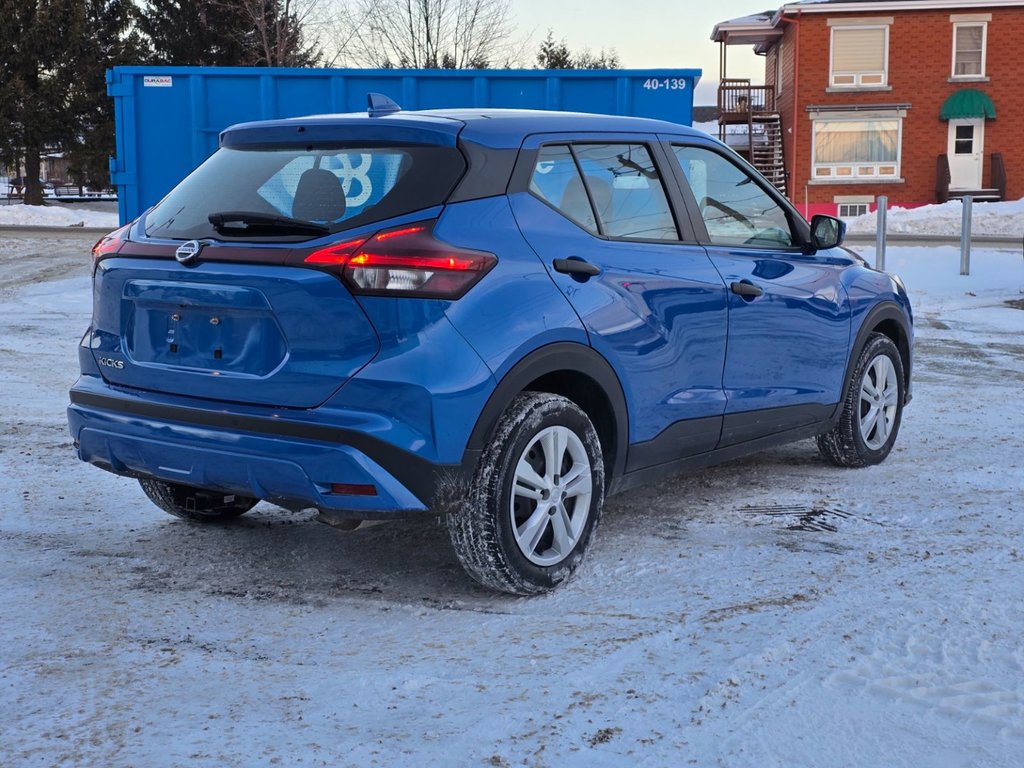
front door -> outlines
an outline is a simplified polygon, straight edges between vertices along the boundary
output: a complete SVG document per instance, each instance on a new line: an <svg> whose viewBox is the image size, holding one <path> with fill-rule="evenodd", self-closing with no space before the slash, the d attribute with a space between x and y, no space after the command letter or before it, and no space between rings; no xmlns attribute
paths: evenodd
<svg viewBox="0 0 1024 768"><path fill-rule="evenodd" d="M956 119L949 121L948 134L948 152L950 176L950 188L956 190L977 190L982 188L982 175L984 118Z"/></svg>
<svg viewBox="0 0 1024 768"><path fill-rule="evenodd" d="M844 373L850 351L851 308L839 274L853 262L840 250L803 254L785 209L751 173L737 164L717 146L673 144L671 148L689 192L706 228L707 252L729 290L728 340L723 385L727 399L720 448L786 430L804 427L827 418L841 398Z"/></svg>

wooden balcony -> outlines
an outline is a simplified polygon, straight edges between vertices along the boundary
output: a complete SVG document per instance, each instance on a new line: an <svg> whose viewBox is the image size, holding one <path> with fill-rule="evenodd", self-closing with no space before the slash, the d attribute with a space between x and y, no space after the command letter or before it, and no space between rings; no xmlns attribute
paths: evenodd
<svg viewBox="0 0 1024 768"><path fill-rule="evenodd" d="M777 114L774 86L751 86L749 79L722 79L718 91L717 117L720 125L754 122Z"/></svg>

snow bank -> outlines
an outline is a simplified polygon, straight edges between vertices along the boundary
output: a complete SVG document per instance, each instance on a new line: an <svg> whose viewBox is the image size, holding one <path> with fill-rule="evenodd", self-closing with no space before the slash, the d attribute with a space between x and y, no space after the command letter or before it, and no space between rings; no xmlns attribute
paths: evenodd
<svg viewBox="0 0 1024 768"><path fill-rule="evenodd" d="M891 234L921 234L960 237L962 214L962 203L956 199L943 204L928 205L910 209L895 207L889 208L887 216L887 231ZM1008 236L1024 236L1024 199L991 203L974 203L972 213L972 234L977 235ZM876 229L876 213L871 213L848 220L848 230L852 233L874 233Z"/></svg>
<svg viewBox="0 0 1024 768"><path fill-rule="evenodd" d="M106 228L114 231L119 225L117 212L94 211L74 206L53 205L33 206L19 204L0 205L0 226L40 226L69 227L80 226Z"/></svg>
<svg viewBox="0 0 1024 768"><path fill-rule="evenodd" d="M917 314L999 305L1006 299L1015 299L1024 296L1024 253L1019 249L973 248L970 261L970 276L960 276L960 252L957 246L901 246L888 246L886 253L886 271L900 276L906 285ZM873 265L876 257L874 248L855 245L851 248ZM1009 317L1019 323L1022 319L1012 313Z"/></svg>

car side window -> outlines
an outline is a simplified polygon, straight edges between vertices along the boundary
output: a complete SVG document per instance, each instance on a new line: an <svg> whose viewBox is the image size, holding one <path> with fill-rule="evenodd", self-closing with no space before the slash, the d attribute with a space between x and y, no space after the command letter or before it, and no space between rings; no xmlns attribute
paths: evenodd
<svg viewBox="0 0 1024 768"><path fill-rule="evenodd" d="M711 243L718 245L736 245L775 248L794 246L795 241L789 219L785 211L747 172L718 153L699 147L674 145L673 151L699 207Z"/></svg>
<svg viewBox="0 0 1024 768"><path fill-rule="evenodd" d="M592 233L619 239L679 240L678 234L662 183L649 152L643 144L576 144L571 147L564 145L546 145L539 150L529 190Z"/></svg>
<svg viewBox="0 0 1024 768"><path fill-rule="evenodd" d="M531 192L592 233L599 234L599 229L578 168L568 145L546 145L539 150L529 187Z"/></svg>
<svg viewBox="0 0 1024 768"><path fill-rule="evenodd" d="M576 144L573 148L595 207L603 234L612 238L659 240L678 240L679 236L663 185L648 149L643 144Z"/></svg>

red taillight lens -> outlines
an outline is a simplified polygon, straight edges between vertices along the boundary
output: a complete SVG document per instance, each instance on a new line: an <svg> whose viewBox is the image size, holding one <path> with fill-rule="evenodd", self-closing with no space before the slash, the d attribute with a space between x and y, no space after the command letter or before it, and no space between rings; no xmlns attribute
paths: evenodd
<svg viewBox="0 0 1024 768"><path fill-rule="evenodd" d="M94 263L104 257L118 252L122 246L127 240L127 234L131 224L128 224L104 236L93 246L92 253Z"/></svg>
<svg viewBox="0 0 1024 768"><path fill-rule="evenodd" d="M376 295L399 295L455 299L465 294L498 260L493 254L450 245L433 236L433 221L381 231L367 239L349 241L318 250L304 259L307 264L339 266L343 276L353 293Z"/></svg>
<svg viewBox="0 0 1024 768"><path fill-rule="evenodd" d="M359 246L366 242L366 238L358 239L330 246L319 250L308 256L304 259L305 263L325 265L344 265Z"/></svg>

